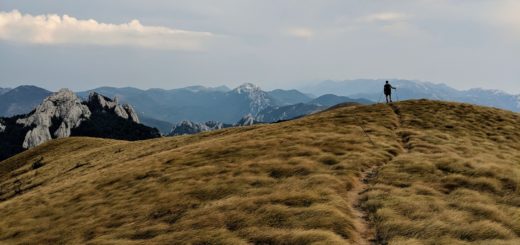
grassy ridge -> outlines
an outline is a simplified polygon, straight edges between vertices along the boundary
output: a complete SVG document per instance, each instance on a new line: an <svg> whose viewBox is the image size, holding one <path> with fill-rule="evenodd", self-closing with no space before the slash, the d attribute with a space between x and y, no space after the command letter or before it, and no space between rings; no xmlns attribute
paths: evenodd
<svg viewBox="0 0 520 245"><path fill-rule="evenodd" d="M382 239L400 244L464 244L469 243L492 244L519 244L520 222L520 115L496 109L478 107L470 105L421 101L400 103L396 111L400 117L400 126L398 130L407 153L401 154L379 169L377 177L372 180L373 187L364 197L364 207L369 211Z"/></svg>
<svg viewBox="0 0 520 245"><path fill-rule="evenodd" d="M341 244L360 240L351 206L346 197L349 190L358 183L357 179L362 169L387 161L398 148L394 133L390 129L395 122L390 118L376 123L375 118L383 118L389 109L381 106L375 110L362 107L345 108L286 123L225 130L211 133L138 142L122 142L83 138L57 140L3 162L5 166L26 164L14 172L2 174L2 196L5 200L0 203L0 209L7 219L0 220L0 239L7 241L88 242L151 242L162 243L181 242L204 243L299 243L316 242ZM362 120L380 142L388 142L386 148L374 149L354 123ZM43 156L43 167L31 170L32 164ZM17 179L21 192L15 196L15 188Z"/></svg>
<svg viewBox="0 0 520 245"><path fill-rule="evenodd" d="M368 187L360 196L361 208L367 212L370 225L376 228L377 241L398 244L450 244L475 242L504 244L517 242L520 231L520 166L520 115L509 112L461 104L424 101L407 101L393 107L382 105L342 107L285 123L228 129L196 135L131 142L83 138L71 138L52 141L0 163L0 243L35 243L154 244L190 243L195 244L366 244L366 220L357 216L357 192L364 184L360 178L368 174ZM360 126L364 128L375 145L371 144Z"/></svg>

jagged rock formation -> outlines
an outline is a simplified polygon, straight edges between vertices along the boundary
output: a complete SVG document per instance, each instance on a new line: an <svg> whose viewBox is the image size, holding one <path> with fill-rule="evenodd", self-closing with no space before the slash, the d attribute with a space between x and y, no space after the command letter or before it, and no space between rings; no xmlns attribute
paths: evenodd
<svg viewBox="0 0 520 245"><path fill-rule="evenodd" d="M49 96L29 114L16 116L9 118L3 118L0 122L0 161L24 150L35 147L52 139L74 136L85 136L126 140L139 140L160 137L158 130L139 124L139 120L133 108L129 105L119 105L116 100L112 100L100 94L92 93L87 102L83 102L76 94L67 89L63 89Z"/></svg>
<svg viewBox="0 0 520 245"><path fill-rule="evenodd" d="M256 120L256 118L251 114L247 114L236 123L235 122L234 126L249 126L260 123L260 122Z"/></svg>
<svg viewBox="0 0 520 245"><path fill-rule="evenodd" d="M211 129L216 130L221 129L226 127L226 125L225 125L221 122L213 121L209 121L204 124L209 127Z"/></svg>
<svg viewBox="0 0 520 245"><path fill-rule="evenodd" d="M22 146L27 149L34 147L47 141L53 138L58 138L69 137L71 133L71 129L79 126L83 120L90 118L91 113L88 107L82 104L80 99L71 91L67 89L63 89L58 92L53 94L45 99L28 117L19 119L16 122L26 127L33 127L26 135Z"/></svg>
<svg viewBox="0 0 520 245"><path fill-rule="evenodd" d="M187 120L182 121L176 124L172 129L168 136L186 135L195 134L203 132L212 131L230 127L249 126L260 123L255 118L252 114L248 114L245 116L235 124L225 124L220 122L214 121L210 121L203 123L198 123Z"/></svg>
<svg viewBox="0 0 520 245"><path fill-rule="evenodd" d="M139 123L139 120L137 114L133 108L133 107L128 104L120 105L118 103L117 98L111 99L95 92L91 92L88 99L87 103L91 109L95 110L104 111L109 111L113 112L118 116L125 119L130 119L134 122Z"/></svg>
<svg viewBox="0 0 520 245"><path fill-rule="evenodd" d="M220 122L213 121L209 121L205 123L198 123L186 120L184 120L175 125L174 126L171 131L169 135L170 136L183 135L200 133L201 132L211 131L221 129L227 126Z"/></svg>

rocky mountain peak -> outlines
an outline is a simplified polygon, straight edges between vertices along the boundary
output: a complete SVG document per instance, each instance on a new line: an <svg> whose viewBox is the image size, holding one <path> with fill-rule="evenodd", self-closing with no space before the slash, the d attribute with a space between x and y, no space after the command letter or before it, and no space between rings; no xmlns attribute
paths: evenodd
<svg viewBox="0 0 520 245"><path fill-rule="evenodd" d="M245 83L238 87L232 91L238 94L242 96L242 94L247 96L250 103L249 105L250 111L254 116L264 109L274 104L273 99L269 96L267 92L264 91L259 87L251 83Z"/></svg>
<svg viewBox="0 0 520 245"><path fill-rule="evenodd" d="M122 105L118 104L117 97L111 99L100 94L96 92L90 92L87 103L89 107L93 110L106 111L114 112L116 115L125 119L129 119L134 122L139 123L139 119L136 112L131 105L127 104Z"/></svg>
<svg viewBox="0 0 520 245"><path fill-rule="evenodd" d="M61 138L70 136L72 128L78 127L82 121L89 118L91 113L88 107L82 104L80 99L73 91L66 89L62 89L59 91L52 94L44 100L41 104L37 106L35 110L26 117L17 120L17 124L21 124L25 127L32 127L32 129L27 132L22 146L27 149L34 147L47 141L53 138Z"/></svg>
<svg viewBox="0 0 520 245"><path fill-rule="evenodd" d="M259 87L254 84L250 83L245 83L232 90L235 91L235 92L240 94L245 93L262 92L263 92L260 87Z"/></svg>

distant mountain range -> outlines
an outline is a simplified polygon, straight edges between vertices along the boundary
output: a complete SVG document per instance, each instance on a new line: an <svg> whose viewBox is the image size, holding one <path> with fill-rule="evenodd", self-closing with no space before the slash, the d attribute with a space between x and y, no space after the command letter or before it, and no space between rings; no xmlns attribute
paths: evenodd
<svg viewBox="0 0 520 245"><path fill-rule="evenodd" d="M267 92L252 84L244 84L234 89L230 89L224 86L212 88L200 86L194 86L172 90L154 89L142 90L128 87L124 88L103 87L77 93L84 101L92 91L113 98L117 98L119 102L133 105L143 124L158 128L164 134L168 134L176 123L187 120L195 122L216 121L231 125L235 123L246 115L250 114L254 117L265 114L275 109L279 111L285 108L294 110L285 114L303 115L315 110L302 110L294 111L295 107L284 107L284 106L311 101L315 99L296 90L275 90ZM44 89L32 86L21 86L14 89L3 89L4 93L0 95L0 101L3 108L0 112L0 116L10 116L28 113L45 98L52 93ZM287 119L285 116L278 119Z"/></svg>
<svg viewBox="0 0 520 245"><path fill-rule="evenodd" d="M200 122L211 121L213 120L231 124L236 122L246 114L251 114L256 115L266 108L307 102L314 98L295 90L276 90L267 92L252 84L247 83L231 90L224 86L214 88L210 88L199 86L195 86L171 90L155 89L141 90L133 88L121 88L103 87L77 93L81 97L86 97L92 90L111 97L117 97L122 102L132 104L136 109L138 113L141 117L151 118L162 121L174 123L186 120Z"/></svg>
<svg viewBox="0 0 520 245"><path fill-rule="evenodd" d="M111 98L116 97L120 103L127 103L132 105L143 124L157 128L165 135L170 133L175 125L184 121L189 121L200 124L204 122L212 121L232 125L249 113L255 121L266 122L272 122L289 119L323 110L334 105L349 102L367 104L384 100L382 93L382 86L385 80L364 80L332 81L326 81L298 90L280 90L264 91L257 86L248 83L232 89L225 86L215 87L193 86L171 90L159 89L151 89L145 90L129 87L124 88L102 87L76 93L85 101L88 97L89 93L94 91ZM444 84L437 84L426 82L403 80L390 80L397 89L394 94L394 99L406 100L423 98L439 100L455 101L495 107L520 112L520 96L508 94L504 92L496 90L473 89L462 91L450 87ZM13 89L0 89L0 116L9 116L28 113L46 97L52 92L33 86L21 86Z"/></svg>
<svg viewBox="0 0 520 245"><path fill-rule="evenodd" d="M168 123L175 124L186 121L182 126L192 125L196 128L205 128L201 122L216 121L225 124L234 124L245 115L251 114L255 121L270 122L289 119L318 111L339 103L354 102L365 104L372 102L364 99L353 99L343 96L327 95L316 98L295 90L281 90L265 91L253 84L247 83L231 90L224 86L213 88L198 86L169 90L157 89L141 90L133 88L120 88L104 87L77 93L83 98L90 92L95 91L112 97L116 97L122 102L132 104L145 124L159 128L163 134L171 133L168 127Z"/></svg>
<svg viewBox="0 0 520 245"><path fill-rule="evenodd" d="M449 101L462 102L499 108L513 111L520 112L520 95L509 94L503 91L482 89L477 88L466 90L458 90L450 87L444 84L438 84L427 82L404 80L390 80L391 84L398 89L394 92L394 98L402 100L423 98L428 99ZM374 101L383 101L382 90L385 80L359 79L361 80L331 81L325 81L312 86L302 88L301 91L311 93L317 95L331 93L342 96L347 96L353 98L362 98Z"/></svg>

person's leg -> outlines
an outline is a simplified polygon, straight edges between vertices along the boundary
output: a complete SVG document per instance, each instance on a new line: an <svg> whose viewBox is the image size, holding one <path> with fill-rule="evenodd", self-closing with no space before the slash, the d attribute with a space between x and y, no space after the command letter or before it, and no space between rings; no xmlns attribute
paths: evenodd
<svg viewBox="0 0 520 245"><path fill-rule="evenodd" d="M385 94L386 103L388 104L389 102L388 94Z"/></svg>
<svg viewBox="0 0 520 245"><path fill-rule="evenodd" d="M392 97L390 93L389 95L389 99L391 103L393 102L392 99Z"/></svg>

